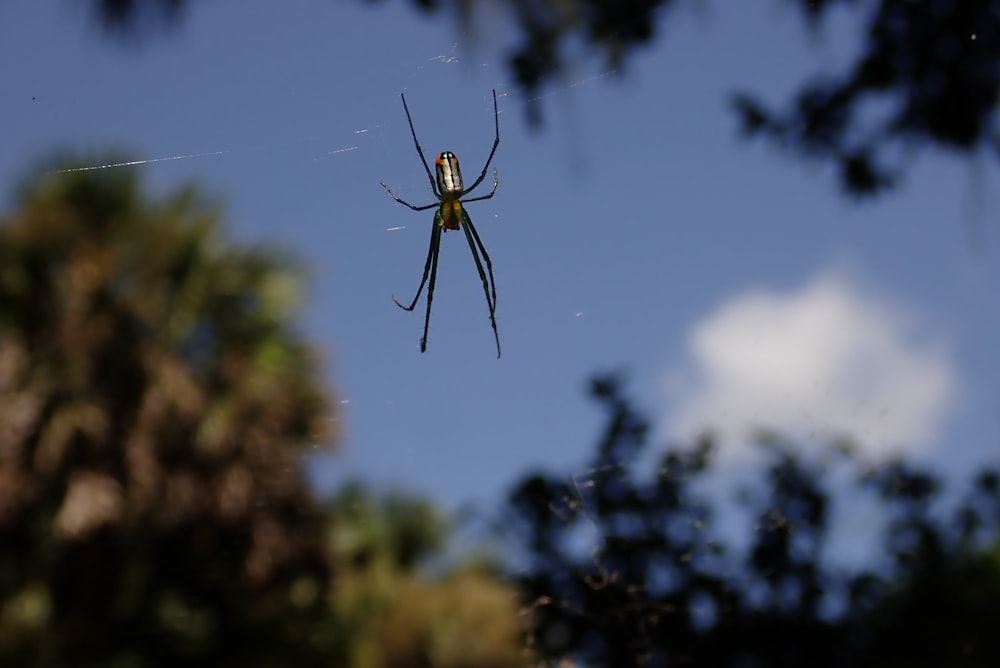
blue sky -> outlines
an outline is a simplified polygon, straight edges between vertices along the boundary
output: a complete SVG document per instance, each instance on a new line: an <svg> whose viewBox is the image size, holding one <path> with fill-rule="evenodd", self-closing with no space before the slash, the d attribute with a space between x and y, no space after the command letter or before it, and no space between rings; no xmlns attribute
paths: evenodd
<svg viewBox="0 0 1000 668"><path fill-rule="evenodd" d="M131 50L103 38L77 3L5 3L0 8L0 76L5 134L0 160L0 203L12 207L15 180L29 165L56 149L94 152L117 148L142 161L148 186L160 193L193 180L224 202L229 233L244 242L279 242L313 267L304 330L325 356L324 376L337 393L342 451L311 462L309 474L322 491L351 474L429 494L447 506L494 503L528 468L580 473L604 422L584 390L595 372L626 370L631 393L654 420L663 441L683 442L707 426L726 436L722 464L737 468L744 462L746 429L772 426L813 449L842 431L856 436L867 453L909 452L949 474L999 456L1000 240L995 168L986 158L974 165L934 151L917 151L904 187L877 202L859 204L841 196L828 167L796 161L769 146L741 141L725 100L737 89L780 103L811 73L832 71L857 48L852 15L841 12L828 30L810 38L795 13L769 2L712 3L679 10L661 25L661 38L614 73L588 58L541 94L546 126L538 133L526 127L523 98L508 77L503 53L515 38L498 15L480 16L479 31L469 36L444 15L429 20L404 3L305 1L288 6L220 0L192 5L177 30ZM405 90L418 135L430 159L444 149L459 154L467 177L478 174L492 144L492 87L499 96L501 144L494 160L501 182L495 198L468 207L494 262L502 359L497 361L482 290L463 235L444 236L428 349L419 354L424 302L411 314L394 306L389 295L410 299L422 273L433 212L416 213L394 203L378 185L384 179L402 197L419 205L432 200L398 97Z"/></svg>

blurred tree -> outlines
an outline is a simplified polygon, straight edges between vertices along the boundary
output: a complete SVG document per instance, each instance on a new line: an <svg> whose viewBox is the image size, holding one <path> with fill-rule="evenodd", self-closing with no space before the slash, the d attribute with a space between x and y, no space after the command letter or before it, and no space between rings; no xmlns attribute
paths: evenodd
<svg viewBox="0 0 1000 668"><path fill-rule="evenodd" d="M538 473L525 478L512 493L508 527L519 536L530 564L519 578L523 601L531 616L530 646L547 660L577 660L584 665L625 666L992 666L1000 665L1000 642L993 627L1000 614L1000 479L995 471L982 472L951 519L933 514L939 486L931 476L898 463L867 469L861 481L879 493L891 520L885 561L864 572L840 573L824 567L830 499L822 484L825 464L809 465L775 444L765 498L747 498L757 519L751 544L745 552L730 551L713 539L710 508L691 490L710 467L712 447L707 441L688 452L667 452L651 477L640 473L648 427L623 396L616 379L596 380L593 392L610 413L608 429L586 474L570 480ZM846 451L836 455L854 461Z"/></svg>
<svg viewBox="0 0 1000 668"><path fill-rule="evenodd" d="M267 248L241 248L226 241L218 232L219 212L189 187L159 200L144 193L135 169L40 173L27 182L18 209L0 221L0 666L325 666L324 599L329 577L320 516L298 471L303 452L331 441L331 402L319 383L317 360L292 326L301 275L286 258Z"/></svg>
<svg viewBox="0 0 1000 668"><path fill-rule="evenodd" d="M863 3L856 0L797 0L814 28L834 5L859 5L865 10L868 21L861 55L842 72L815 78L801 87L790 110L779 113L769 112L749 94L738 94L733 101L748 135L759 134L811 156L837 162L844 189L858 195L874 194L890 186L900 177L913 149L928 146L971 155L981 152L1000 158L1000 133L997 128L997 106L1000 93L1000 0L883 0Z"/></svg>
<svg viewBox="0 0 1000 668"><path fill-rule="evenodd" d="M526 668L532 665L524 654L516 593L489 563L469 560L434 577L427 573L430 559L440 558L450 526L445 517L426 500L397 493L378 497L357 482L346 486L329 505L329 534L338 575L331 597L335 621L348 652L341 664L358 668L419 667L450 668Z"/></svg>
<svg viewBox="0 0 1000 668"><path fill-rule="evenodd" d="M119 37L127 39L143 37L148 31L173 26L179 18L186 4L186 0L91 0L95 16L104 28Z"/></svg>
<svg viewBox="0 0 1000 668"><path fill-rule="evenodd" d="M818 30L834 6L854 7L865 36L860 55L840 72L817 77L801 85L789 110L772 112L750 93L735 94L733 103L746 135L760 135L814 159L833 161L838 167L843 188L855 195L872 195L901 180L911 149L929 146L973 156L982 152L1000 159L1000 134L997 130L997 106L1000 93L1000 0L792 0L801 8L809 30ZM519 27L521 44L509 55L510 68L529 99L548 81L571 70L574 63L568 53L602 53L608 67L622 67L631 52L653 41L660 19L679 3L675 0L511 0L509 7ZM90 0L104 25L115 34L136 37L153 25L173 24L185 5L185 0ZM444 4L436 0L413 0L421 8L432 11L444 6L457 13L462 25L469 29L474 6L469 2ZM534 122L540 120L537 104L527 106ZM585 44L584 52L571 49Z"/></svg>

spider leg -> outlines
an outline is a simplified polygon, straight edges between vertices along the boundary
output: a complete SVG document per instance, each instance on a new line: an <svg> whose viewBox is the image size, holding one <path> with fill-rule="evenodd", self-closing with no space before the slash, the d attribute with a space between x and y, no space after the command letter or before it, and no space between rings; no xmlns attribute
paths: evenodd
<svg viewBox="0 0 1000 668"><path fill-rule="evenodd" d="M421 339L421 352L426 352L429 324L434 290L435 286L438 263L439 251L438 253L441 231L443 228L439 225L435 223L435 229L433 233L435 244L433 254L433 261L431 266L430 281L428 287L428 294L423 335Z"/></svg>
<svg viewBox="0 0 1000 668"><path fill-rule="evenodd" d="M412 135L417 150L423 164L430 183L432 191L439 200L441 196L437 189L435 179L432 174L416 135L413 123L405 99L405 95L401 93L401 97Z"/></svg>
<svg viewBox="0 0 1000 668"><path fill-rule="evenodd" d="M439 250L441 229L439 222L440 212L435 217L431 235L428 253L421 281L416 294L409 306L404 306L393 294L392 298L396 305L405 310L412 311L418 301L433 265L435 269ZM434 284L432 278L430 290L432 293Z"/></svg>
<svg viewBox="0 0 1000 668"><path fill-rule="evenodd" d="M496 293L491 260L467 212L463 208L462 213L464 230L482 283L489 310L491 323L494 332L498 355L500 359L501 353L495 314ZM487 276L477 251L477 246L485 260L489 274L489 282L487 282Z"/></svg>
<svg viewBox="0 0 1000 668"><path fill-rule="evenodd" d="M463 204L469 202L473 202L492 198L494 195L498 186L498 175L496 169L494 169L494 183L492 188L489 194L477 197L461 200Z"/></svg>
<svg viewBox="0 0 1000 668"><path fill-rule="evenodd" d="M500 141L499 134L498 112L495 89L493 91L493 97L495 121L495 140L487 161L480 175L472 185L463 192L463 195L472 191L483 181L487 174L490 165ZM404 106L405 108L405 99Z"/></svg>
<svg viewBox="0 0 1000 668"><path fill-rule="evenodd" d="M399 197L390 189L388 185L383 182L379 182L383 187L396 202L404 205L415 211L423 211L439 205L441 203L437 202L422 206L415 206L403 200Z"/></svg>
<svg viewBox="0 0 1000 668"><path fill-rule="evenodd" d="M497 299L492 264L489 256L474 225L472 225L471 220L467 213L463 210L465 222L475 241L479 249L482 254L486 264L492 291L492 303L493 311L495 312Z"/></svg>

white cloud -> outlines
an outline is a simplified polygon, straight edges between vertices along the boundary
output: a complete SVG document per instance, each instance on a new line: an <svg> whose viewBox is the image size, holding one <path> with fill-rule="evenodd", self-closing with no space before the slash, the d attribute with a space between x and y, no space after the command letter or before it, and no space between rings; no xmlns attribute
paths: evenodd
<svg viewBox="0 0 1000 668"><path fill-rule="evenodd" d="M754 429L772 429L798 443L824 445L834 437L849 436L870 455L923 449L935 442L954 402L958 376L943 342L928 338L929 328L899 305L867 294L840 272L821 274L799 290L788 292L753 290L734 297L692 328L688 338L690 365L688 372L670 372L666 380L671 412L667 421L670 437L679 442L690 442L693 435L706 429L720 436L721 464L748 454L747 435Z"/></svg>

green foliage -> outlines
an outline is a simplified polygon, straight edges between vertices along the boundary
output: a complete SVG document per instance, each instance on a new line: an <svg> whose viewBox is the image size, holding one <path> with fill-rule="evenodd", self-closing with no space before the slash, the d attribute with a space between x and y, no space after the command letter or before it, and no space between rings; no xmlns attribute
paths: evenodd
<svg viewBox="0 0 1000 668"><path fill-rule="evenodd" d="M21 208L0 220L0 601L0 665L75 666L243 665L247 666L322 665L324 592L330 577L321 537L321 519L297 470L304 450L330 441L331 402L317 380L317 359L289 326L300 275L285 258L266 248L239 248L219 235L218 212L189 187L159 199L144 193L134 169L37 174L23 189Z"/></svg>
<svg viewBox="0 0 1000 668"><path fill-rule="evenodd" d="M329 505L329 535L337 567L337 578L331 597L334 617L348 651L341 664L361 668L420 666L440 668L527 668L531 663L524 657L515 592L490 570L474 563L462 564L436 577L423 572L428 560L439 554L449 528L446 518L425 499L396 493L378 497L359 483L348 484Z"/></svg>
<svg viewBox="0 0 1000 668"><path fill-rule="evenodd" d="M710 508L693 490L711 467L712 447L707 441L688 451L666 451L651 477L641 471L648 429L613 379L596 380L592 391L609 413L609 426L585 475L570 480L538 473L526 477L513 491L507 526L516 531L530 562L519 580L523 603L531 613L529 641L536 653L547 660L577 660L587 665L620 666L991 666L1000 665L1000 646L994 628L1000 612L1000 487L996 471L983 471L949 518L940 516L939 483L930 475L900 462L863 468L859 483L877 492L882 504L871 512L885 514L890 520L884 561L863 572L845 573L828 568L823 556L829 540L830 493L825 487L826 462L808 462L773 443L765 497L744 499L756 518L752 544L744 551L729 550L713 528ZM856 463L848 452L835 456Z"/></svg>

